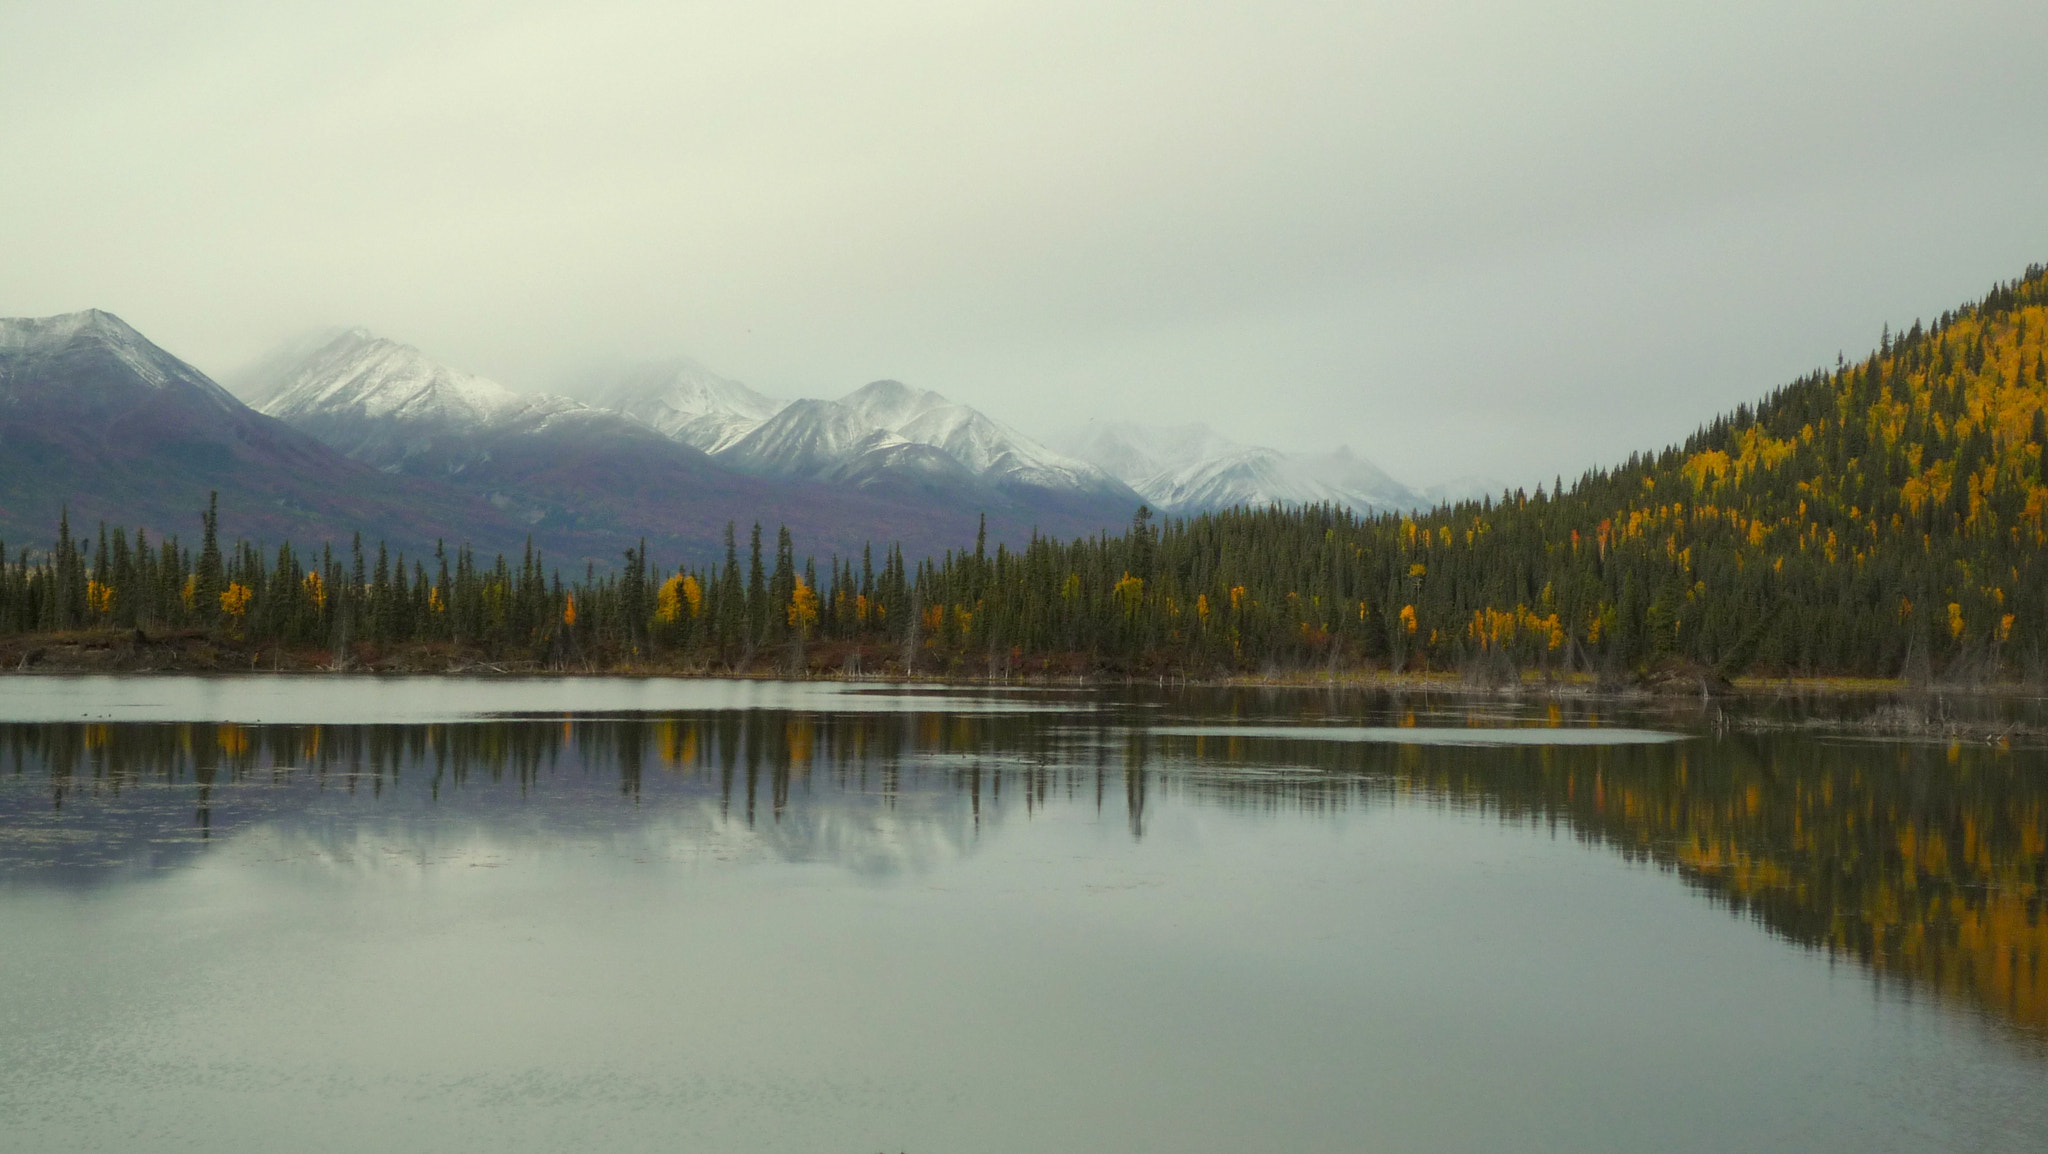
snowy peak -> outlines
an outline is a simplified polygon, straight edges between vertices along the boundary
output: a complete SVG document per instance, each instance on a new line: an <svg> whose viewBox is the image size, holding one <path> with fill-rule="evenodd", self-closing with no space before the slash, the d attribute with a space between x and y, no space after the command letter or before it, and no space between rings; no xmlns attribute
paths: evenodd
<svg viewBox="0 0 2048 1154"><path fill-rule="evenodd" d="M901 439L866 423L853 410L838 402L805 398L791 403L717 455L719 459L751 473L817 478L858 455L882 445L903 443Z"/></svg>
<svg viewBox="0 0 2048 1154"><path fill-rule="evenodd" d="M871 382L843 398L839 403L871 426L894 433L905 440L943 450L969 472L994 482L1047 490L1100 494L1121 499L1131 496L1120 482L1091 464L1055 452L977 411L930 390L917 389L892 379Z"/></svg>
<svg viewBox="0 0 2048 1154"><path fill-rule="evenodd" d="M115 315L98 309L87 310L44 317L0 318L0 352L17 355L55 352L81 339L97 340L105 343L147 345L146 339Z"/></svg>
<svg viewBox="0 0 2048 1154"><path fill-rule="evenodd" d="M865 385L842 398L839 403L872 426L896 431L934 410L959 407L940 394L926 390L914 389L896 380L878 380Z"/></svg>
<svg viewBox="0 0 2048 1154"><path fill-rule="evenodd" d="M459 428L484 425L530 407L532 401L495 382L436 362L414 347L382 338L359 328L341 334L255 396L258 411L292 422L315 417L345 416L358 420Z"/></svg>
<svg viewBox="0 0 2048 1154"><path fill-rule="evenodd" d="M627 416L559 396L518 393L494 381L440 363L411 346L356 329L344 332L292 363L280 362L271 381L253 381L250 393L259 408L353 459L385 471L442 477L485 474L503 477L515 461L530 471L556 466L573 468L595 456L647 453L650 443L662 450L653 455L665 461L701 455ZM523 511L520 516L537 516L544 503Z"/></svg>
<svg viewBox="0 0 2048 1154"><path fill-rule="evenodd" d="M1177 471L1190 463L1231 456L1248 447L1220 436L1204 424L1195 423L1173 426L1151 426L1128 422L1094 422L1059 439L1054 446L1070 455L1089 462L1126 481Z"/></svg>
<svg viewBox="0 0 2048 1154"><path fill-rule="evenodd" d="M1100 423L1078 430L1062 440L1072 451L1128 483L1147 500L1165 511L1192 513L1241 506L1337 504L1360 512L1412 508L1428 504L1422 497L1346 447L1318 455L1293 454L1234 442L1197 423L1170 427Z"/></svg>
<svg viewBox="0 0 2048 1154"><path fill-rule="evenodd" d="M795 401L711 450L718 460L748 473L939 496L954 502L970 494L1002 504L1099 510L1115 507L1118 522L1139 502L1135 493L1094 466L1063 456L938 393L886 380L872 382L837 400L808 399Z"/></svg>
<svg viewBox="0 0 2048 1154"><path fill-rule="evenodd" d="M601 377L582 391L593 404L625 413L678 440L710 453L723 450L784 408L784 403L767 397L741 383L722 377L693 360L681 359L638 365Z"/></svg>
<svg viewBox="0 0 2048 1154"><path fill-rule="evenodd" d="M862 489L943 494L953 499L978 487L978 479L947 453L875 426L845 403L807 398L792 403L717 455L721 462L754 475L810 480Z"/></svg>
<svg viewBox="0 0 2048 1154"><path fill-rule="evenodd" d="M179 390L195 393L209 405L227 411L240 410L242 404L204 374L154 344L115 315L95 308L40 318L0 318L0 395L19 399L43 380L64 379L91 396L75 395L69 400L112 404L116 393L135 386L150 391Z"/></svg>

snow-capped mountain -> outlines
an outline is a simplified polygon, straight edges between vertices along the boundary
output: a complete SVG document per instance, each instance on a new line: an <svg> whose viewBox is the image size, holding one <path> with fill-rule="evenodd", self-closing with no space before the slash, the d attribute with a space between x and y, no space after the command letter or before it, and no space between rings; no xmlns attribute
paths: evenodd
<svg viewBox="0 0 2048 1154"><path fill-rule="evenodd" d="M315 542L370 526L406 549L431 541L457 523L479 546L516 542L514 525L484 502L353 463L306 434L252 410L202 372L162 349L112 314L92 310L52 317L0 319L0 535L10 542L45 541L63 510L76 530L99 520L190 536L214 492L238 533Z"/></svg>
<svg viewBox="0 0 2048 1154"><path fill-rule="evenodd" d="M594 405L623 412L675 439L711 454L724 450L784 408L786 403L765 396L741 383L722 377L695 361L679 358L667 361L640 365L596 377L577 392Z"/></svg>
<svg viewBox="0 0 2048 1154"><path fill-rule="evenodd" d="M791 403L713 452L716 460L754 475L804 479L868 490L964 498L1105 517L1110 525L1120 523L1140 501L1128 487L1093 465L1060 454L941 394L885 379L864 386L837 400L806 399Z"/></svg>
<svg viewBox="0 0 2048 1154"><path fill-rule="evenodd" d="M879 489L908 492L965 493L981 488L978 477L945 451L904 438L868 422L857 411L842 402L808 399L795 401L719 453L716 460L753 475L803 479L863 489Z"/></svg>
<svg viewBox="0 0 2048 1154"><path fill-rule="evenodd" d="M1423 507L1430 502L1347 448L1320 455L1293 454L1234 442L1199 424L1165 427L1120 423L1093 423L1062 440L1071 452L1123 480L1158 509L1178 513L1192 513L1241 506L1290 505L1330 503L1365 512Z"/></svg>
<svg viewBox="0 0 2048 1154"><path fill-rule="evenodd" d="M953 402L934 391L913 389L892 379L869 383L840 401L865 422L910 441L941 449L978 477L995 484L1060 492L1127 498L1126 487L1098 466L1058 453L998 423L973 408Z"/></svg>
<svg viewBox="0 0 2048 1154"><path fill-rule="evenodd" d="M587 389L654 419L552 395L522 393L435 360L411 346L352 329L295 358L272 359L267 373L243 377L242 389L262 410L348 456L382 470L441 481L478 496L540 533L589 537L665 527L709 545L728 521L777 521L829 551L898 538L943 550L970 539L977 517L985 512L998 539L1022 540L1034 526L1068 535L1120 524L1138 500L1117 482L1115 507L1004 480L1038 475L1018 462L1038 463L1027 444L1008 446L999 428L970 410L943 413L939 431L977 451L994 480L975 473L945 449L881 428L843 402L804 401L784 406L686 361L612 376L607 389ZM918 413L948 405L935 395ZM718 449L715 458L692 443L699 439Z"/></svg>
<svg viewBox="0 0 2048 1154"><path fill-rule="evenodd" d="M1247 447L1217 434L1206 425L1198 423L1173 426L1142 425L1134 423L1094 421L1057 439L1055 444L1070 455L1092 463L1128 483L1185 468L1194 463L1230 456Z"/></svg>
<svg viewBox="0 0 2048 1154"><path fill-rule="evenodd" d="M250 383L248 400L260 410L281 418L301 418L314 414L354 413L364 419L437 424L462 427L483 423L519 402L516 394L497 383L435 362L416 349L357 328L343 332L310 350L298 362L281 367L271 380Z"/></svg>
<svg viewBox="0 0 2048 1154"><path fill-rule="evenodd" d="M355 328L336 337L266 382L251 382L249 401L258 409L316 437L350 457L388 470L417 472L429 469L454 473L489 457L489 442L510 435L538 435L570 424L626 431L627 419L562 397L517 393L494 381L441 364L412 347Z"/></svg>
<svg viewBox="0 0 2048 1154"><path fill-rule="evenodd" d="M116 412L156 395L228 414L243 410L240 402L206 375L157 347L115 315L96 309L41 318L0 318L0 403L13 407L56 403L82 411ZM47 388L50 380L65 380L69 386L60 392Z"/></svg>

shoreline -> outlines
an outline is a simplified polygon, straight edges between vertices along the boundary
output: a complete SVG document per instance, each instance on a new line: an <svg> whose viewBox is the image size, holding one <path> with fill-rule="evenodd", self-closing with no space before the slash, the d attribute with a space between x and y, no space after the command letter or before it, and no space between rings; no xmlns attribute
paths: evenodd
<svg viewBox="0 0 2048 1154"><path fill-rule="evenodd" d="M1081 688L1144 685L1195 688L1307 688L1444 693L1470 697L1607 699L1644 701L1718 698L1920 696L2011 699L2048 698L2048 686L2018 681L1914 684L1897 677L1743 675L1724 680L1705 670L1679 667L1656 669L1618 684L1590 673L1523 672L1517 680L1476 681L1450 670L1394 672L1377 669L1328 669L1190 676L1180 672L1026 668L999 673L902 671L891 663L872 669L758 662L747 668L680 660L618 660L545 663L525 658L495 658L479 650L445 643L378 648L364 645L353 659L338 661L330 650L251 647L192 631L152 636L136 631L77 631L0 637L0 676L71 676L101 674L130 676L265 675L300 677L337 676L433 676L462 678L587 677L826 681L885 684L1007 685Z"/></svg>

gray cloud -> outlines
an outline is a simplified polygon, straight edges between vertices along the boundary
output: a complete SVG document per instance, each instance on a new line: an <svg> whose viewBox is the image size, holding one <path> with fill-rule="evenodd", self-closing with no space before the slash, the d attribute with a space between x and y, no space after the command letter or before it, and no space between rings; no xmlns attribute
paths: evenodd
<svg viewBox="0 0 2048 1154"><path fill-rule="evenodd" d="M201 367L222 372L304 327L361 322L517 386L544 387L587 360L685 352L772 393L831 394L884 375L942 390L1032 430L1081 418L1203 419L1251 439L1307 449L1344 441L1415 482L1475 470L1527 482L1660 443L1809 367L1874 344L1879 324L1935 313L2048 256L2047 10L2037 3L1116 4L1096 3L14 5L1 12L0 314L108 307Z"/></svg>

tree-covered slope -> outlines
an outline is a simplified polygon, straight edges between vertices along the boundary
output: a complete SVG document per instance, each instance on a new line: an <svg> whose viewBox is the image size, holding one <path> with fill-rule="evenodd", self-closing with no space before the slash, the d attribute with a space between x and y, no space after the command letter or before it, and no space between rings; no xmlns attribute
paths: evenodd
<svg viewBox="0 0 2048 1154"><path fill-rule="evenodd" d="M194 624L298 645L452 640L530 656L669 655L696 667L844 657L931 672L1033 669L1213 672L1283 668L1579 669L1616 673L1679 661L1732 673L2041 678L2048 647L2048 481L2042 470L2048 439L2048 269L2036 268L1977 303L1891 339L1865 360L1806 376L1661 452L1584 474L1576 483L1405 516L1359 517L1334 507L1242 509L1156 523L1142 513L1125 534L1064 542L1040 537L1021 550L976 546L917 563L895 548L807 563L786 531L768 558L757 529L744 556L728 543L723 564L670 572L636 549L620 571L565 584L533 562L488 564L464 550L413 565L251 549L131 550L118 531L97 549L71 545L0 572L0 628Z"/></svg>
<svg viewBox="0 0 2048 1154"><path fill-rule="evenodd" d="M2048 271L2037 267L1976 303L1891 339L1864 361L1813 374L1697 432L1681 445L1586 474L1561 492L1514 493L1413 518L1358 520L1333 512L1234 511L1175 523L1119 541L1039 546L988 574L969 557L932 573L932 600L991 615L988 641L1038 650L1077 646L1135 659L1143 655L1234 665L1369 659L1401 667L1465 665L1478 658L1505 664L1622 668L1673 656L1724 670L1889 675L1920 670L1981 674L2038 663L2048 636L2048 577L2039 561L2048 536L2048 479L2042 474L2048 397Z"/></svg>

